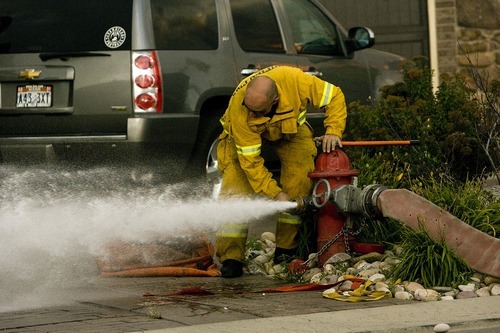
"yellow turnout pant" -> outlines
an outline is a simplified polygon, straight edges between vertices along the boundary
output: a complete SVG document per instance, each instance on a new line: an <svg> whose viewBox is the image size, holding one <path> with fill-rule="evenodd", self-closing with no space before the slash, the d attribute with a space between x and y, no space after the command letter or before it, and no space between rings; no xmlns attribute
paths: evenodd
<svg viewBox="0 0 500 333"><path fill-rule="evenodd" d="M298 128L298 133L285 139L270 143L274 149L281 162L280 186L292 199L298 197L309 195L312 188L312 182L307 174L314 170L314 160L317 150L312 137L312 131L307 123ZM227 136L219 142L218 151L218 158L225 161L222 173L222 182L221 197L239 195L253 196L254 192L248 181L244 172L239 164L236 149ZM248 233L248 225L236 222L221 226L216 235L216 255L221 263L230 258L243 262L245 258L245 249ZM281 213L278 218L276 226L276 247L284 249L295 249L298 245L297 236L301 223L300 216L287 213Z"/></svg>

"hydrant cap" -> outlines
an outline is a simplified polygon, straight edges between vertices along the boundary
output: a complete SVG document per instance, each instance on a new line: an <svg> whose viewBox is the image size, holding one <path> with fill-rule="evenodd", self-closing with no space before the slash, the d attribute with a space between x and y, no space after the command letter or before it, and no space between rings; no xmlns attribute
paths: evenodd
<svg viewBox="0 0 500 333"><path fill-rule="evenodd" d="M359 174L359 170L351 169L350 165L350 161L347 155L340 149L336 149L328 153L323 152L317 157L316 162L316 169L312 172L308 173L310 178L324 178L330 176L355 176Z"/></svg>

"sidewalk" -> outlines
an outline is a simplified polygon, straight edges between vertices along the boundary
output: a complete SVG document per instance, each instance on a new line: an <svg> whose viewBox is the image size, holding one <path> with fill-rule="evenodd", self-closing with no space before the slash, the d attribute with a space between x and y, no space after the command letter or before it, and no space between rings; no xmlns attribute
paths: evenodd
<svg viewBox="0 0 500 333"><path fill-rule="evenodd" d="M500 297L496 296L461 300L429 302L405 301L392 298L369 302L349 303L323 298L320 291L273 293L264 293L259 291L276 288L284 283L262 276L245 275L241 278L231 279L196 277L177 278L169 277L145 278L100 278L87 286L72 291L72 299L66 304L0 313L0 332L139 332L152 330L156 332L253 332L261 330L276 332L431 332L437 323L448 323L451 327L450 332L500 332ZM193 287L209 291L212 295L192 295L160 296ZM158 296L143 296L147 292Z"/></svg>
<svg viewBox="0 0 500 333"><path fill-rule="evenodd" d="M396 304L378 307L334 311L304 315L300 315L209 324L171 329L157 330L153 332L190 332L194 329L205 332L253 332L272 329L273 332L363 332L432 332L435 325L443 322L450 326L449 332L500 332L500 316L499 312L500 300L490 297L456 301L448 301L424 303L420 302L401 305Z"/></svg>

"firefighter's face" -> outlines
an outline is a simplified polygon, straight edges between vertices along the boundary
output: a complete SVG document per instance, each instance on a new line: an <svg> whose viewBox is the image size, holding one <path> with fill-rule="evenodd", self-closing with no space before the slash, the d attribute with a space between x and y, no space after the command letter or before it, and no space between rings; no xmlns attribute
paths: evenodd
<svg viewBox="0 0 500 333"><path fill-rule="evenodd" d="M250 96L246 96L243 101L243 105L249 110L250 117L255 118L263 117L264 116L271 111L272 107L278 102L278 96L271 100L264 99L260 98L251 98Z"/></svg>

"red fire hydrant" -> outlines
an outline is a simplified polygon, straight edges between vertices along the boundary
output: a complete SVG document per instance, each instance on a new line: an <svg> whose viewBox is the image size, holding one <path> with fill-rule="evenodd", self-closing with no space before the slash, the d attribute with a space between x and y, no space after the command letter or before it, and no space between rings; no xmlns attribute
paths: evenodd
<svg viewBox="0 0 500 333"><path fill-rule="evenodd" d="M339 148L329 153L322 152L316 159L316 169L308 174L315 185L311 196L293 199L297 205L294 211L304 213L311 207L319 208L316 218L318 235L317 240L318 263L321 267L332 255L352 249L356 253L368 253L373 252L384 253L385 245L378 243L360 243L355 240L350 225L347 225L347 214L353 213L370 218L376 207L372 207L373 202L368 201L379 191L384 190L384 186L376 185L369 185L362 189L358 188L354 181L354 177L360 174L359 170L351 169L350 161L347 155ZM397 141L343 141L341 146L375 146L398 145L413 145L418 144L418 140L401 140ZM292 268L296 271L303 268L304 262L297 259ZM310 258L305 263L309 264ZM346 244L350 248L346 250Z"/></svg>
<svg viewBox="0 0 500 333"><path fill-rule="evenodd" d="M316 169L307 175L311 178L314 184L323 179L329 183L331 190L343 185L350 185L353 181L353 177L357 176L360 171L355 169L351 169L350 161L347 155L341 149L336 149L329 153L324 152L319 155L316 160ZM342 231L347 221L346 217L338 213L334 204L330 201L321 207L317 215L317 249L318 251L338 234ZM318 257L318 262L321 267L326 260L334 254L341 252L346 252L344 235L342 235ZM316 193L321 193L325 191L325 185L321 182L317 184ZM346 241L350 244L354 242L354 237L350 235ZM327 198L322 200L329 200Z"/></svg>

